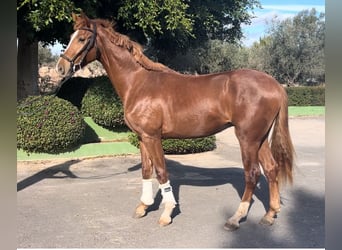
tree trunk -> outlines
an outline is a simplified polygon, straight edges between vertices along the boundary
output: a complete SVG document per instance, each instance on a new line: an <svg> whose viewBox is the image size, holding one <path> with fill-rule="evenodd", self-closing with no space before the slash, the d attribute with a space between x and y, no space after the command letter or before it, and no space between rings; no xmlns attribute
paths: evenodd
<svg viewBox="0 0 342 250"><path fill-rule="evenodd" d="M38 82L38 41L33 42L29 42L25 35L18 36L17 66L17 100L22 99L30 95L39 95Z"/></svg>

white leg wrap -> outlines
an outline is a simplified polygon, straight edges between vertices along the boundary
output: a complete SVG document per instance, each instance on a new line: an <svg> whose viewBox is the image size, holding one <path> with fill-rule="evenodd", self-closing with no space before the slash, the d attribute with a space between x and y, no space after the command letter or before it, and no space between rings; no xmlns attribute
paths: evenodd
<svg viewBox="0 0 342 250"><path fill-rule="evenodd" d="M140 199L145 205L152 205L154 203L153 192L152 179L143 179L142 182L142 195Z"/></svg>
<svg viewBox="0 0 342 250"><path fill-rule="evenodd" d="M166 183L159 185L160 190L161 188L161 193L163 198L162 200L162 204L165 203L170 203L177 204L177 202L176 202L173 194L172 187L170 184L170 183L169 179Z"/></svg>

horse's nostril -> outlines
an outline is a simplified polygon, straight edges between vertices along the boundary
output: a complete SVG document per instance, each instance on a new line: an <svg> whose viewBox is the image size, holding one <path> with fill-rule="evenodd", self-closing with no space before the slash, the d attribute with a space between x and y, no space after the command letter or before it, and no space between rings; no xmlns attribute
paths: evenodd
<svg viewBox="0 0 342 250"><path fill-rule="evenodd" d="M59 74L64 75L65 71L63 66L58 66L58 68L57 69Z"/></svg>

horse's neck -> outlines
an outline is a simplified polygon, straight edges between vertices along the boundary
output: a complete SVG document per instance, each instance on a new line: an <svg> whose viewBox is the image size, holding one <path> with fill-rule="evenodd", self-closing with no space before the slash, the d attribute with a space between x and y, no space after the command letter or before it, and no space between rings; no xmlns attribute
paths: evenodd
<svg viewBox="0 0 342 250"><path fill-rule="evenodd" d="M119 48L107 39L102 39L98 45L101 52L101 56L100 61L105 69L116 91L124 103L128 92L133 86L137 77L138 72L141 72L141 66L133 60L133 59L129 54L129 52L124 49ZM121 49L124 55L118 53Z"/></svg>

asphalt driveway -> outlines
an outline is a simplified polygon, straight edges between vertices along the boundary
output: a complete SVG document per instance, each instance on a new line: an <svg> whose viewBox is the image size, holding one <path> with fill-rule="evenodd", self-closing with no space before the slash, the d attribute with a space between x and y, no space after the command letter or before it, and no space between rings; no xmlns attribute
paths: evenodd
<svg viewBox="0 0 342 250"><path fill-rule="evenodd" d="M240 225L240 229L233 232L224 231L223 226L227 218L234 213L239 203L244 187L242 166L239 147L232 128L217 134L217 149L211 152L187 155L167 155L167 164L176 198L179 203L173 214L173 223L166 227L159 227L157 222L162 210L158 210L161 194L156 193L155 203L147 215L140 219L133 219L132 215L140 197L141 188L140 155L86 159L80 159L32 162L18 162L17 173L17 236L18 248L193 248L260 248L276 247L297 248L324 248L325 230L325 121L323 116L314 118L290 118L291 132L297 154L297 165L294 176L294 186L284 186L281 191L282 209L273 226L267 227L258 224L268 205L268 190L265 178L261 178L255 193L248 217ZM158 185L156 180L154 186L156 192Z"/></svg>

